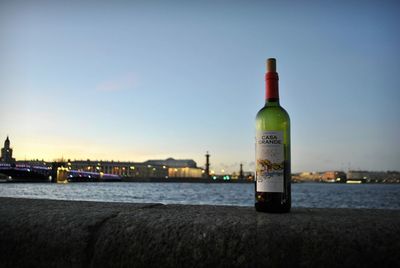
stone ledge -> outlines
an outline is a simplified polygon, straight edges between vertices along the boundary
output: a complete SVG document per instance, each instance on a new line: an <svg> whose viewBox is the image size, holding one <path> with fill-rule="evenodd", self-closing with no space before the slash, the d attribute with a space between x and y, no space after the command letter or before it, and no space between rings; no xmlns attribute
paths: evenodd
<svg viewBox="0 0 400 268"><path fill-rule="evenodd" d="M134 267L323 267L400 267L400 210L334 209L294 209L290 214L270 214L258 213L251 207L144 204L112 203L4 198L0 198L0 258L2 267Z"/></svg>

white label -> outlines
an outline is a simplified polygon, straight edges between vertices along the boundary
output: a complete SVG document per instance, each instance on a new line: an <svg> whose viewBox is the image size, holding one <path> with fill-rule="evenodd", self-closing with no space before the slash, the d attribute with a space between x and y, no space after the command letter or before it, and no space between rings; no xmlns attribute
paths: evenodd
<svg viewBox="0 0 400 268"><path fill-rule="evenodd" d="M283 131L257 131L256 136L256 192L277 192L284 193L284 150Z"/></svg>

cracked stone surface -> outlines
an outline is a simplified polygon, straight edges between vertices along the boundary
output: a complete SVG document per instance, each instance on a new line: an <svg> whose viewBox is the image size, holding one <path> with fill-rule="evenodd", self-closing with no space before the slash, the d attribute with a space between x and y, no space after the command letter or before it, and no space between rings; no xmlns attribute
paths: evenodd
<svg viewBox="0 0 400 268"><path fill-rule="evenodd" d="M7 267L196 267L355 267L400 267L400 210L334 209L294 209L290 214L270 214L258 213L251 207L144 204L112 203L0 198L0 267Z"/></svg>

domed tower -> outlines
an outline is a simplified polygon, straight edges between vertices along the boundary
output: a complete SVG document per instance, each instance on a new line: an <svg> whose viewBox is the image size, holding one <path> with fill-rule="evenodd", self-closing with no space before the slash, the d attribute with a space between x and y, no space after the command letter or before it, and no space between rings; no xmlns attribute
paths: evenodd
<svg viewBox="0 0 400 268"><path fill-rule="evenodd" d="M11 147L10 149L10 141L8 135L4 143L4 147L1 150L1 155L0 162L10 163L14 163L15 161L14 157L13 159L12 157L12 153L13 151Z"/></svg>

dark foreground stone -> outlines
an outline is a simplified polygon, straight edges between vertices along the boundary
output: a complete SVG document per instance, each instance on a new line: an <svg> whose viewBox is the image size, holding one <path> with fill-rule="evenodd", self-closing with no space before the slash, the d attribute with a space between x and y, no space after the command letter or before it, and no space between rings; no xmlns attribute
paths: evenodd
<svg viewBox="0 0 400 268"><path fill-rule="evenodd" d="M400 210L332 209L295 209L289 214L270 214L256 213L253 208L245 207L110 203L0 198L0 267L7 267L218 267L400 267Z"/></svg>

